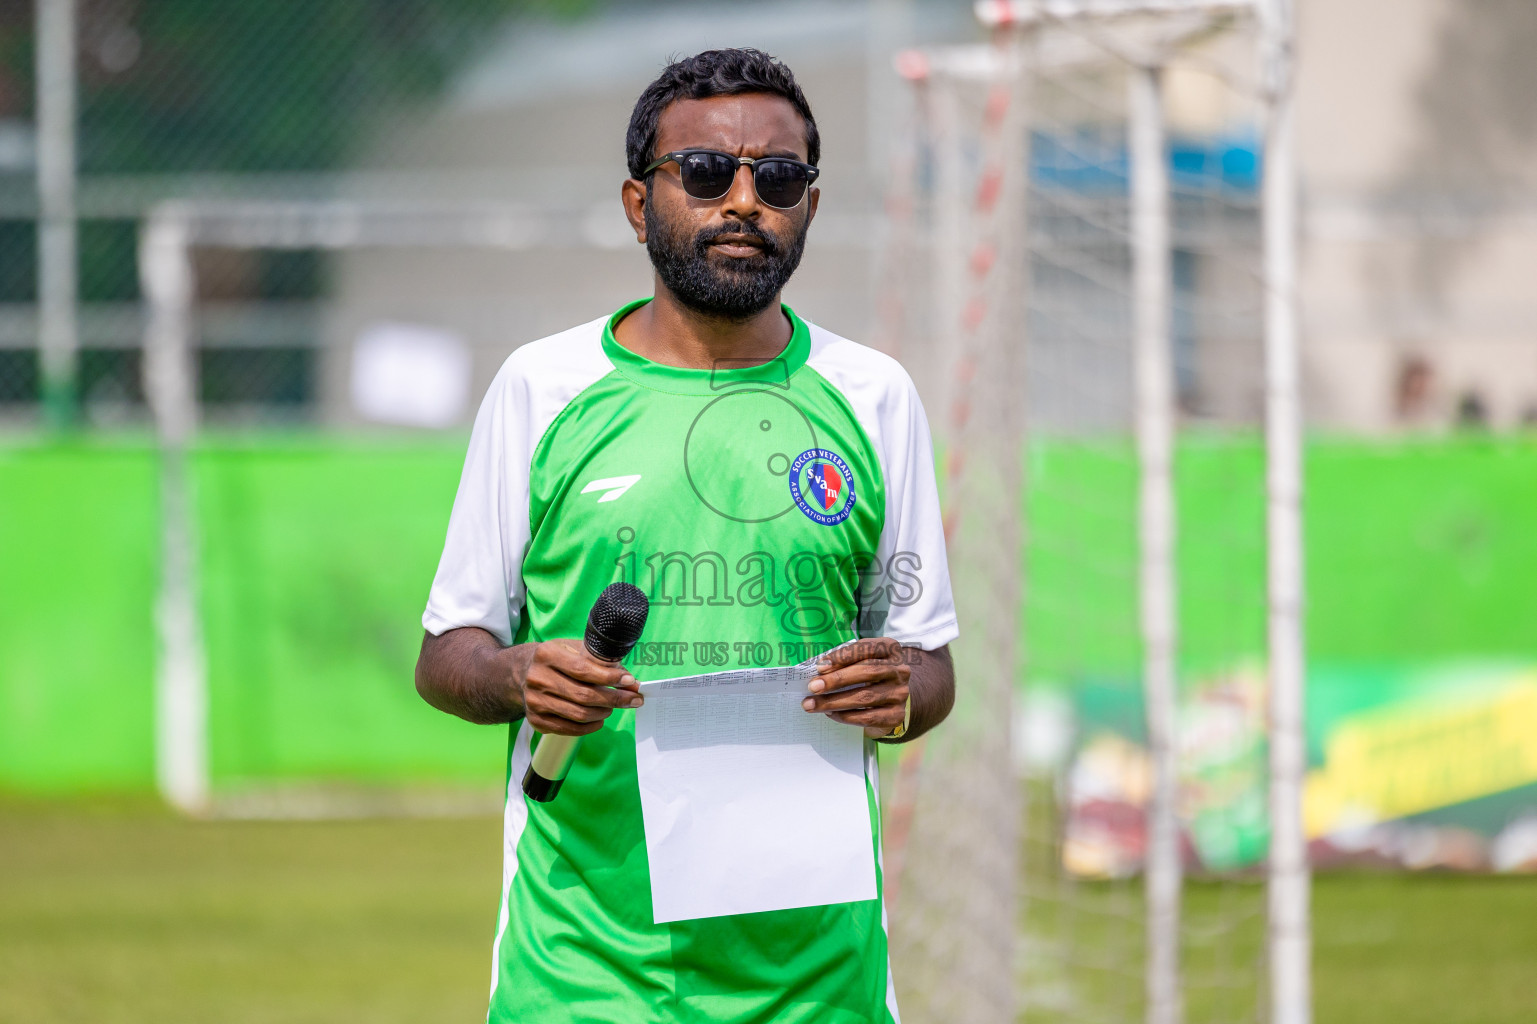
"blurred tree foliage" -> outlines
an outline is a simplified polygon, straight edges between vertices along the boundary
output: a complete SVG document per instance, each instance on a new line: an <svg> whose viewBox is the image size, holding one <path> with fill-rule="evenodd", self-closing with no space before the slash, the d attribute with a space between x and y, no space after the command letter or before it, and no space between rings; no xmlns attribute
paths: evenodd
<svg viewBox="0 0 1537 1024"><path fill-rule="evenodd" d="M79 166L82 175L314 172L339 166L386 112L399 104L429 100L514 16L575 17L595 7L597 0L78 0ZM86 221L81 224L82 297L87 300L133 300L138 292L132 221ZM0 0L0 122L31 122L34 117L34 0ZM0 221L0 301L31 301L35 292L34 225L27 219ZM31 191L31 174L0 176L0 189ZM280 281L275 289L262 285L261 294L308 289ZM313 272L275 277L313 280Z"/></svg>
<svg viewBox="0 0 1537 1024"><path fill-rule="evenodd" d="M434 95L473 56L491 29L515 13L575 14L590 5L583 0L141 0L84 0L81 13L81 168L83 173L312 171L335 166L378 114L393 104Z"/></svg>

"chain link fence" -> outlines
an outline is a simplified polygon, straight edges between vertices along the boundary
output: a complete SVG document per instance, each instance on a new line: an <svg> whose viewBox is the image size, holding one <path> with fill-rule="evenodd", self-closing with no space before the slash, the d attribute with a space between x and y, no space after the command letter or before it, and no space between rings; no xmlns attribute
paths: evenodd
<svg viewBox="0 0 1537 1024"><path fill-rule="evenodd" d="M347 178L405 110L440 101L466 66L482 55L510 18L534 16L558 20L593 7L578 0L401 0L372 4L282 2L234 6L187 0L82 0L72 5L74 120L77 305L72 388L83 424L104 429L145 424L141 349L144 329L136 251L140 223L152 204L171 197L316 196L356 193L370 184ZM210 306L199 327L199 393L214 419L302 421L316 417L320 301L332 281L325 260L312 253L210 251L198 254L201 296ZM61 56L40 51L36 3L0 3L0 424L36 424L44 385L39 360L38 163L45 143L39 100L40 63Z"/></svg>

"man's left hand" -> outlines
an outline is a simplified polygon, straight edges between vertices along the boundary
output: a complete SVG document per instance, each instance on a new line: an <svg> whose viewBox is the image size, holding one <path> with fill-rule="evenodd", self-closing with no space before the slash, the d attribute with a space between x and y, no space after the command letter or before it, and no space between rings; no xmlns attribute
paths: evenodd
<svg viewBox="0 0 1537 1024"><path fill-rule="evenodd" d="M904 657L902 645L890 637L859 640L827 653L818 666L818 675L807 685L812 694L801 703L806 712L827 714L838 722L862 727L866 736L873 738L887 737L904 722L907 711L911 670Z"/></svg>

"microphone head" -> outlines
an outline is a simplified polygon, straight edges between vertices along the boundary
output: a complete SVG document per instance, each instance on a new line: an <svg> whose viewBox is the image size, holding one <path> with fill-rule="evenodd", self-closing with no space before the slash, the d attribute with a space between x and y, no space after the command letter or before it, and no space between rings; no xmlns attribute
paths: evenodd
<svg viewBox="0 0 1537 1024"><path fill-rule="evenodd" d="M643 591L629 583L620 582L611 584L603 590L591 609L584 639L585 646L594 657L607 661L618 662L628 655L642 633L649 611L649 602Z"/></svg>

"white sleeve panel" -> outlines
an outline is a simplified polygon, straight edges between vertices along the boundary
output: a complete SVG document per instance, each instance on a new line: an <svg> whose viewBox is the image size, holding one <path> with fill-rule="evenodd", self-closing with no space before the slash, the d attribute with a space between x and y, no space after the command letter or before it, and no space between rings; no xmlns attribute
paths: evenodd
<svg viewBox="0 0 1537 1024"><path fill-rule="evenodd" d="M811 325L811 352L807 363L843 393L876 450L885 479L885 518L876 558L881 574L870 581L884 586L880 610L887 613L883 624L873 622L860 632L890 637L931 651L955 639L958 633L934 469L932 443L926 415L911 378L895 359Z"/></svg>
<svg viewBox="0 0 1537 1024"><path fill-rule="evenodd" d="M423 616L423 626L434 635L467 625L484 629L509 645L517 629L525 594L521 566L530 539L529 474L533 453L545 431L570 401L613 368L600 347L607 317L518 348L508 357L491 384L476 417L439 564Z"/></svg>

